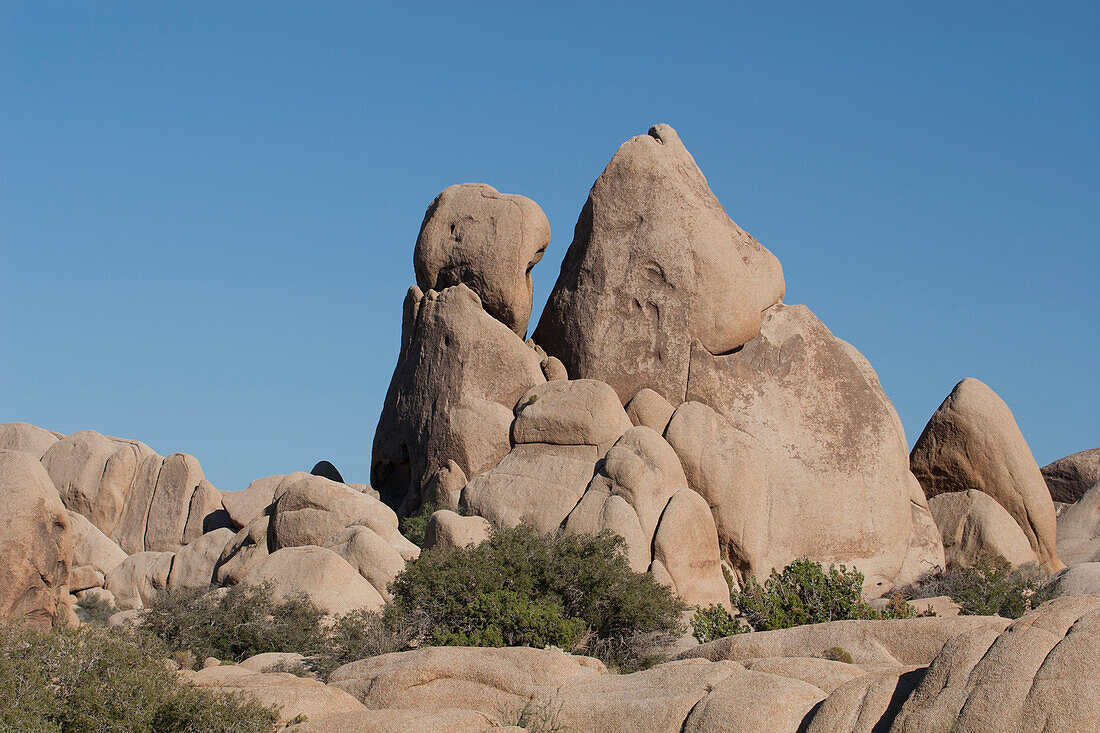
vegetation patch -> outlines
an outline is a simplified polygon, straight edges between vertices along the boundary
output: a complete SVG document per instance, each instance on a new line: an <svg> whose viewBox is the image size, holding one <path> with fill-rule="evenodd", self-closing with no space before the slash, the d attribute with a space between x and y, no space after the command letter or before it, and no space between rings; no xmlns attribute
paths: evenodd
<svg viewBox="0 0 1100 733"><path fill-rule="evenodd" d="M973 566L966 568L957 567L928 576L906 591L911 598L950 596L960 607L960 613L964 615L997 615L1007 618L1016 619L1054 597L1055 585L1035 564L1028 564L1014 570L1008 560L996 555L985 554L978 557Z"/></svg>

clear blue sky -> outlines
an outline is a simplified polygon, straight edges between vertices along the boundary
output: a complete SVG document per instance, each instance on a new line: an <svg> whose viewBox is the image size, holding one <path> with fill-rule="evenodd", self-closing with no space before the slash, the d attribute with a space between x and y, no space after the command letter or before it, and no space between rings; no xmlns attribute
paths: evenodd
<svg viewBox="0 0 1100 733"><path fill-rule="evenodd" d="M983 379L1007 400L1040 463L1100 444L1100 42L1100 3L819 3L387 3L103 2L0 4L0 421L23 420L66 432L87 429L142 439L159 452L193 452L218 488L241 488L256 477L302 469L328 457L352 480L367 481L372 435L397 354L402 296L414 279L411 251L426 205L448 184L474 180L531 197L544 208L554 231L547 257L534 271L536 315L550 290L588 189L621 142L662 120L676 127L732 217L781 258L790 303L803 303L870 359L903 420L911 443L953 384L966 375Z"/></svg>

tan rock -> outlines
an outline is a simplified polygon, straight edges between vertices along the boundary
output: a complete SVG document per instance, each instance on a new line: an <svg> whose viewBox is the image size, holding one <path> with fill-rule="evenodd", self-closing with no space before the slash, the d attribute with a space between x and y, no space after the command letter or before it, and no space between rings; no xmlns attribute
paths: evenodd
<svg viewBox="0 0 1100 733"><path fill-rule="evenodd" d="M350 714L363 710L363 706L347 693L329 686L317 680L299 677L289 673L258 673L237 665L222 665L218 664L189 675L186 680L193 686L246 695L255 699L263 705L277 708L281 722L285 725L300 716L312 719L332 715Z"/></svg>
<svg viewBox="0 0 1100 733"><path fill-rule="evenodd" d="M568 517L564 530L569 534L592 535L605 531L611 531L623 538L626 544L627 561L632 571L641 573L648 570L652 562L651 541L642 528L636 510L621 496L611 493L611 482L605 478L596 477L581 500Z"/></svg>
<svg viewBox="0 0 1100 733"><path fill-rule="evenodd" d="M1100 596L1073 596L1056 599L1023 616L998 635L993 629L980 629L959 635L948 642L930 666L922 682L905 703L890 730L899 733L950 729L958 733L1007 733L1011 731L1093 731L1100 720L1100 669L1097 665L1097 638L1100 633Z"/></svg>
<svg viewBox="0 0 1100 733"><path fill-rule="evenodd" d="M73 538L68 515L45 469L33 453L0 449L0 551L0 621L16 621L41 630L67 623L71 614L67 604L69 579L73 553Z"/></svg>
<svg viewBox="0 0 1100 733"><path fill-rule="evenodd" d="M1058 575L1056 589L1058 596L1087 595L1100 596L1100 562L1085 562L1070 566Z"/></svg>
<svg viewBox="0 0 1100 733"><path fill-rule="evenodd" d="M486 311L521 336L525 334L532 310L532 289L531 270L542 258L550 239L550 227L545 214L535 202L523 196L501 193L487 184L468 183L449 187L437 196L428 209L422 224L414 253L417 284L421 290L441 290L461 283L469 287L479 296Z"/></svg>
<svg viewBox="0 0 1100 733"><path fill-rule="evenodd" d="M614 390L605 383L589 379L547 382L536 386L521 397L516 407L516 417L512 427L512 438L515 443L547 443L561 445L588 445L601 447L601 455L632 426L631 422Z"/></svg>
<svg viewBox="0 0 1100 733"><path fill-rule="evenodd" d="M822 690L799 680L755 671L744 671L732 675L717 684L690 712L681 730L687 733L712 733L718 731L733 733L757 733L764 730L780 733L797 733L806 714L827 696Z"/></svg>
<svg viewBox="0 0 1100 733"><path fill-rule="evenodd" d="M269 652L257 654L238 663L239 666L254 672L262 673L278 671L275 667L291 667L297 665L304 665L308 663L306 657L301 654L293 652Z"/></svg>
<svg viewBox="0 0 1100 733"><path fill-rule="evenodd" d="M767 658L747 660L741 662L746 669L800 680L816 687L828 694L845 683L866 674L866 670L857 665L828 659L809 657L769 657Z"/></svg>
<svg viewBox="0 0 1100 733"><path fill-rule="evenodd" d="M75 594L93 588L103 588L106 582L105 575L94 568L90 566L78 566L71 569L67 588L69 593Z"/></svg>
<svg viewBox="0 0 1100 733"><path fill-rule="evenodd" d="M1057 517L1057 548L1060 558L1068 564L1100 561L1100 483L1097 483L1076 502L1066 507Z"/></svg>
<svg viewBox="0 0 1100 733"><path fill-rule="evenodd" d="M760 573L784 567L799 556L857 567L865 576L865 593L878 596L944 562L927 507L909 472L907 444L901 422L882 390L875 373L858 351L832 334L805 306L776 305L764 313L760 334L735 353L718 357L699 347L693 351L687 399L707 404L736 428L752 437L763 458L768 504L767 542ZM736 488L739 495L752 495L751 487Z"/></svg>
<svg viewBox="0 0 1100 733"><path fill-rule="evenodd" d="M278 550L255 564L242 579L241 583L253 585L271 584L272 598L279 602L299 593L304 593L319 607L327 613L337 615L360 609L376 610L384 606L384 600L377 590L351 565L332 550L315 546L296 546Z"/></svg>
<svg viewBox="0 0 1100 733"><path fill-rule="evenodd" d="M929 497L948 492L974 490L985 492L1004 507L1020 526L1044 569L1053 572L1064 567L1057 554L1055 513L1051 497L1037 465L1007 405L986 385L972 377L959 382L933 415L914 446L911 456L911 468Z"/></svg>
<svg viewBox="0 0 1100 733"><path fill-rule="evenodd" d="M60 436L48 430L23 422L0 423L0 450L9 450L27 452L40 459L51 446L58 442Z"/></svg>
<svg viewBox="0 0 1100 733"><path fill-rule="evenodd" d="M270 555L270 545L268 535L270 516L261 515L239 531L224 548L215 567L215 581L221 585L235 584L241 581L252 567Z"/></svg>
<svg viewBox="0 0 1100 733"><path fill-rule="evenodd" d="M1011 621L998 617L961 616L954 618L927 617L895 620L869 621L847 620L731 636L701 645L682 654L681 658L700 657L712 660L739 660L769 657L804 657L808 655L822 655L832 647L840 647L849 652L856 664L889 665L928 665L952 637L973 629L992 629L999 634Z"/></svg>
<svg viewBox="0 0 1100 733"><path fill-rule="evenodd" d="M653 562L650 570L658 579L667 574L668 583L680 598L690 605L708 606L716 604L730 609L730 590L723 576L716 529L706 500L689 488L678 490L670 500L662 515L653 539Z"/></svg>
<svg viewBox="0 0 1100 733"><path fill-rule="evenodd" d="M432 514L426 526L424 546L426 550L446 550L477 545L489 538L492 529L489 521L479 516L462 516L452 511L442 510Z"/></svg>
<svg viewBox="0 0 1100 733"><path fill-rule="evenodd" d="M234 540L235 534L230 528L220 528L201 536L183 547L176 553L167 582L168 588L204 588L213 584L215 567L228 544Z"/></svg>
<svg viewBox="0 0 1100 733"><path fill-rule="evenodd" d="M691 343L696 340L713 353L726 353L752 339L759 332L761 312L782 299L784 284L779 261L729 219L674 130L667 125L658 125L623 144L596 181L578 221L573 241L533 338L550 354L561 359L571 376L608 382L624 402L648 386L676 405L683 401L687 385Z"/></svg>
<svg viewBox="0 0 1100 733"><path fill-rule="evenodd" d="M324 542L323 546L334 551L354 568L375 588L386 602L392 599L386 588L405 567L405 561L394 547L372 530L364 526L350 526L338 531Z"/></svg>
<svg viewBox="0 0 1100 733"><path fill-rule="evenodd" d="M239 491L222 491L222 503L233 523L239 527L244 527L268 511L269 507L274 503L274 495L280 484L287 477L284 475L274 475L252 481L246 489Z"/></svg>
<svg viewBox="0 0 1100 733"><path fill-rule="evenodd" d="M828 698L808 716L808 725L803 729L808 733L833 733L837 731L850 731L854 733L871 733L887 730L900 709L902 703L921 681L925 671L924 667L901 666L890 669L874 671L851 681L832 691Z"/></svg>
<svg viewBox="0 0 1100 733"><path fill-rule="evenodd" d="M203 479L195 489L190 501L187 518L181 542L185 545L189 544L202 535L221 528L231 528L235 532L236 528L230 519L221 502L221 492L214 487L210 482Z"/></svg>
<svg viewBox="0 0 1100 733"><path fill-rule="evenodd" d="M499 726L497 719L480 712L455 708L437 710L384 709L349 712L308 721L288 728L286 733L390 733L397 731L404 733L483 733L522 729Z"/></svg>
<svg viewBox="0 0 1100 733"><path fill-rule="evenodd" d="M950 566L971 567L982 554L999 556L1009 561L1014 568L1030 563L1037 563L1037 559L1025 535L1011 515L989 495L974 489L963 492L951 492L931 497L929 506L943 539L946 561Z"/></svg>
<svg viewBox="0 0 1100 733"><path fill-rule="evenodd" d="M1072 503L1078 501L1091 487L1100 482L1100 447L1076 453L1057 460L1040 469L1052 497L1055 502Z"/></svg>
<svg viewBox="0 0 1100 733"><path fill-rule="evenodd" d="M663 434L675 410L674 406L654 390L647 388L643 388L636 393L625 406L628 417L633 425L648 427L658 433Z"/></svg>
<svg viewBox="0 0 1100 733"><path fill-rule="evenodd" d="M593 476L599 456L599 450L593 445L556 445L541 443L518 444L495 466L469 482L463 492L462 501L467 508L499 527L513 527L527 521L542 533L557 529L577 504Z"/></svg>
<svg viewBox="0 0 1100 733"><path fill-rule="evenodd" d="M428 647L411 651L381 655L353 662L334 671L330 677L329 685L346 691L371 709L402 708L428 710L459 707L492 715L521 705L537 693L606 675L606 668L598 660L570 655L557 650L522 647L490 648L460 647Z"/></svg>
<svg viewBox="0 0 1100 733"><path fill-rule="evenodd" d="M540 357L506 326L483 310L477 294L462 283L439 292L411 288L405 302L401 350L375 434L370 482L386 503L405 516L416 511L423 501L422 489L431 476L450 460L460 468L464 476L472 478L496 465L509 452L513 409L519 399L535 385L545 382Z"/></svg>
<svg viewBox="0 0 1100 733"><path fill-rule="evenodd" d="M88 566L105 575L128 556L118 545L105 535L85 517L77 512L67 511L73 539L73 567Z"/></svg>
<svg viewBox="0 0 1100 733"><path fill-rule="evenodd" d="M114 595L117 607L123 610L133 610L142 609L153 600L158 593L166 589L175 554L170 552L143 551L129 556L106 575L106 589Z"/></svg>
<svg viewBox="0 0 1100 733"><path fill-rule="evenodd" d="M130 490L126 497L121 516L112 531L106 534L129 554L146 551L145 541L148 517L164 459L158 455L153 453L143 457L138 467L137 472Z"/></svg>
<svg viewBox="0 0 1100 733"><path fill-rule="evenodd" d="M677 453L690 487L704 498L712 513L717 527L722 556L735 570L742 581L751 574L764 574L766 534L769 514L767 490L768 482L763 459L754 439L707 406L698 402L685 402L676 409L665 430L665 438Z"/></svg>
<svg viewBox="0 0 1100 733"><path fill-rule="evenodd" d="M116 441L93 431L81 431L59 440L46 451L41 460L66 507L85 516L104 533L110 536L122 513L124 503L143 457L151 452L148 448L137 443Z"/></svg>
<svg viewBox="0 0 1100 733"><path fill-rule="evenodd" d="M164 458L156 483L147 519L145 535L145 550L150 551L174 551L182 547L193 495L204 480L203 472L197 459L188 454L174 453Z"/></svg>
<svg viewBox="0 0 1100 733"><path fill-rule="evenodd" d="M459 508L462 492L468 482L466 477L462 470L454 461L448 460L446 464L437 469L429 478L423 489L423 498L424 506L439 506L454 510Z"/></svg>
<svg viewBox="0 0 1100 733"><path fill-rule="evenodd" d="M913 599L908 602L918 615L930 615L940 617L955 617L960 615L961 607L958 603L948 596L933 596L935 597Z"/></svg>

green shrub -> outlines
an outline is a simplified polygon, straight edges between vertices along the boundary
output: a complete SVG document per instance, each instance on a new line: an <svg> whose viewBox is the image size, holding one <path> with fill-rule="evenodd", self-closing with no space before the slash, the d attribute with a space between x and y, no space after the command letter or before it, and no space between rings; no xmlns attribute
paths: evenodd
<svg viewBox="0 0 1100 733"><path fill-rule="evenodd" d="M379 613L361 609L336 617L331 626L325 633L325 641L320 651L313 655L312 665L325 680L338 667L357 660L407 649L414 634L415 625L407 625L393 613L393 608L388 606Z"/></svg>
<svg viewBox="0 0 1100 733"><path fill-rule="evenodd" d="M853 663L853 659L850 653L840 646L833 646L824 652L823 657L826 659L851 664Z"/></svg>
<svg viewBox="0 0 1100 733"><path fill-rule="evenodd" d="M322 623L324 613L302 594L279 602L272 602L270 586L235 585L226 591L203 589L178 589L160 593L144 611L141 617L142 628L162 639L173 650L190 651L198 661L212 656L222 660L240 661L260 653L289 651L310 655L323 650L327 635Z"/></svg>
<svg viewBox="0 0 1100 733"><path fill-rule="evenodd" d="M399 524L399 531L408 539L419 547L423 548L425 541L427 523L434 512L450 508L442 504L433 502L421 506L415 514L402 518ZM461 515L465 515L466 511L462 506L452 510Z"/></svg>
<svg viewBox="0 0 1100 733"><path fill-rule="evenodd" d="M721 638L751 631L741 620L734 617L722 606L715 604L706 608L698 607L691 620L692 631L695 639L701 643L706 643Z"/></svg>
<svg viewBox="0 0 1100 733"><path fill-rule="evenodd" d="M1000 556L984 554L970 568L952 568L947 571L929 576L908 591L912 598L941 596L946 595L960 605L960 613L964 615L995 615L1015 619L1052 598L1055 590L1054 585L1033 563L1013 570L1010 563Z"/></svg>
<svg viewBox="0 0 1100 733"><path fill-rule="evenodd" d="M82 622L86 623L104 625L112 614L119 612L111 603L100 596L88 593L74 608L75 613Z"/></svg>
<svg viewBox="0 0 1100 733"><path fill-rule="evenodd" d="M568 650L616 651L615 662L632 658L621 647L651 632L671 637L680 631L683 604L665 587L646 574L632 573L625 558L625 541L609 532L597 536L541 535L528 526L494 532L486 542L473 547L425 553L396 578L391 587L395 613L406 628L415 629L419 643L445 644L558 646Z"/></svg>
<svg viewBox="0 0 1100 733"><path fill-rule="evenodd" d="M58 629L43 634L0 624L0 730L76 732L108 730L135 733L257 733L274 731L278 717L275 712L251 700L187 685L166 665L167 649L158 639L144 632L89 626L76 630Z"/></svg>
<svg viewBox="0 0 1100 733"><path fill-rule="evenodd" d="M821 564L804 557L794 561L780 572L773 570L763 586L752 578L748 579L744 590L731 592L731 600L755 631L763 631L838 620L896 618L912 616L914 610L903 603L879 613L863 601L862 593L863 575L857 570L831 564L827 570Z"/></svg>

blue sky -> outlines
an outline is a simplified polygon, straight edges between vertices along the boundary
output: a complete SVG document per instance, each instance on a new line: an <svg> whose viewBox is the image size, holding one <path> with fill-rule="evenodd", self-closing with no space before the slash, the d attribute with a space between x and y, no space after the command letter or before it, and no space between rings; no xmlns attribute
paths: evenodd
<svg viewBox="0 0 1100 733"><path fill-rule="evenodd" d="M949 389L965 375L985 380L1009 403L1040 464L1100 444L1100 239L1097 234L1100 186L1100 4L1094 3L646 3L492 3L3 2L0 6L0 421L23 420L65 432L87 429L142 439L159 452L192 452L219 488L242 488L252 479L332 460L349 480L367 481L372 435L397 354L402 296L414 279L411 254L423 212L437 192L455 182L478 181L533 198L546 211L554 234L545 259L534 269L536 317L552 285L589 187L621 142L662 120L676 127L731 216L781 258L790 303L803 303L868 357L903 419L910 444Z"/></svg>

